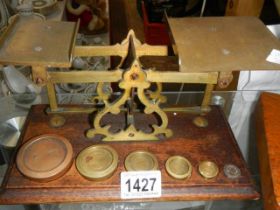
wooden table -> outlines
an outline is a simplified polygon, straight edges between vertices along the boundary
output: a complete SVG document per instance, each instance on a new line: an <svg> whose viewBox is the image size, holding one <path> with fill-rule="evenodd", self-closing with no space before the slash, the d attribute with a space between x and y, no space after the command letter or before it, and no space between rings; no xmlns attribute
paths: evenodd
<svg viewBox="0 0 280 210"><path fill-rule="evenodd" d="M279 151L280 147L280 143L279 139L280 133L280 95L271 93L263 93L260 97L257 113L257 142L259 155L259 159L261 182L262 190L265 210L276 210L280 209L280 155Z"/></svg>

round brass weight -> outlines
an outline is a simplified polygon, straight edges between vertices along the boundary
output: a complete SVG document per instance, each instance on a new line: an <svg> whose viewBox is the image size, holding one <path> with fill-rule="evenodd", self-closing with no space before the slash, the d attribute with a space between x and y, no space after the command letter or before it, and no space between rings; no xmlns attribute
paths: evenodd
<svg viewBox="0 0 280 210"><path fill-rule="evenodd" d="M139 150L131 153L126 157L125 162L125 167L127 171L140 171L157 170L158 168L158 162L155 156L151 153L146 151Z"/></svg>
<svg viewBox="0 0 280 210"><path fill-rule="evenodd" d="M57 128L61 127L65 124L66 120L62 115L55 114L57 115L53 115L50 120L50 122L49 122L51 127L56 128Z"/></svg>
<svg viewBox="0 0 280 210"><path fill-rule="evenodd" d="M215 162L209 161L204 161L200 163L198 167L198 170L201 175L202 176L207 179L209 179L213 178L217 176L219 172L219 169Z"/></svg>
<svg viewBox="0 0 280 210"><path fill-rule="evenodd" d="M61 176L66 173L72 164L73 158L73 151L71 143L67 139L62 136L54 134L46 134L34 137L21 146L18 152L16 160L17 167L22 174L30 178L38 181L45 182L53 180Z"/></svg>
<svg viewBox="0 0 280 210"><path fill-rule="evenodd" d="M106 145L94 145L89 147L88 147L80 152L76 160L76 167L80 174L86 178L94 180L101 179L105 179L111 176L116 169L118 164L118 155L116 151L111 147Z"/></svg>
<svg viewBox="0 0 280 210"><path fill-rule="evenodd" d="M184 157L182 156L173 156L167 159L165 166L167 171L170 176L176 179L185 179L190 177L192 173L192 167L191 163Z"/></svg>

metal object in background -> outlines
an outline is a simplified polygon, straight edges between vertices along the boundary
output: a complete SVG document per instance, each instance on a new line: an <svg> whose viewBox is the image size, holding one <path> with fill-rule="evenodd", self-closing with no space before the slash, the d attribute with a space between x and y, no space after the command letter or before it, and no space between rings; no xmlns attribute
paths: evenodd
<svg viewBox="0 0 280 210"><path fill-rule="evenodd" d="M105 145L95 145L88 147L80 152L76 159L76 167L79 173L86 178L93 180L100 179L105 179L109 177L113 174L116 169L118 165L118 155L116 151L112 147Z"/></svg>
<svg viewBox="0 0 280 210"><path fill-rule="evenodd" d="M45 15L49 15L54 12L57 11L57 0L20 0L19 3L20 5L29 4L32 6L34 12L39 13Z"/></svg>
<svg viewBox="0 0 280 210"><path fill-rule="evenodd" d="M176 179L185 179L190 177L192 173L192 166L190 162L184 157L180 156L173 156L169 158L168 159L165 165L167 171L170 176Z"/></svg>
<svg viewBox="0 0 280 210"><path fill-rule="evenodd" d="M277 24L273 25L268 25L267 27L279 40L280 38L280 24Z"/></svg>
<svg viewBox="0 0 280 210"><path fill-rule="evenodd" d="M158 168L158 162L156 156L151 153L146 151L140 150L139 151L135 151L131 153L126 157L125 162L125 167L127 171L140 171L157 170Z"/></svg>
<svg viewBox="0 0 280 210"><path fill-rule="evenodd" d="M8 20L11 15L8 9L7 4L5 0L0 0L0 27L1 31L6 25L7 27L8 21Z"/></svg>
<svg viewBox="0 0 280 210"><path fill-rule="evenodd" d="M15 66L10 65L3 68L3 74L4 80L7 85L9 89L12 93L16 93L21 94L19 93L33 92L35 89L34 83L16 68L15 67Z"/></svg>
<svg viewBox="0 0 280 210"><path fill-rule="evenodd" d="M0 165L2 165L6 163L9 163L20 136L22 127L23 127L25 120L26 116L18 116L7 120L7 121L1 123L0 126Z"/></svg>
<svg viewBox="0 0 280 210"><path fill-rule="evenodd" d="M1 124L0 125L0 145L5 148L5 147L12 148L16 146L17 142L21 132L21 128L23 127L25 120L26 117L21 116L17 116L6 121Z"/></svg>
<svg viewBox="0 0 280 210"><path fill-rule="evenodd" d="M24 116L17 116L0 123L0 165L6 164L10 162L10 159L20 136L22 127L23 127L26 117Z"/></svg>
<svg viewBox="0 0 280 210"><path fill-rule="evenodd" d="M217 105L223 107L225 106L225 100L222 96L218 95L214 95L211 100L211 104L213 105Z"/></svg>
<svg viewBox="0 0 280 210"><path fill-rule="evenodd" d="M212 161L204 161L200 163L198 167L198 170L201 175L202 176L207 179L215 178L218 174L219 173L219 169L217 165Z"/></svg>

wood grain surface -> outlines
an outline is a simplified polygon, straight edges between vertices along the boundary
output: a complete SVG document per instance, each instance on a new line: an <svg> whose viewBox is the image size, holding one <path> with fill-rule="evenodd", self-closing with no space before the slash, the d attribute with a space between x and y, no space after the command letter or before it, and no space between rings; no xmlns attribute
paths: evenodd
<svg viewBox="0 0 280 210"><path fill-rule="evenodd" d="M279 140L280 132L280 124L279 120L280 116L280 95L271 93L262 93L259 102L257 112L257 135L259 158L261 181L262 191L264 203L265 210L271 210L280 209L280 181L279 177L280 171L280 144Z"/></svg>
<svg viewBox="0 0 280 210"><path fill-rule="evenodd" d="M74 163L65 175L58 179L47 183L42 183L29 180L19 173L14 163L12 163L6 176L0 196L0 204L34 203L75 202L104 202L123 201L120 197L120 172L125 171L124 164L125 157L132 152L136 150L145 150L154 154L157 158L162 176L162 197L153 199L143 199L140 201L174 201L197 200L238 199L256 199L260 196L255 190L250 174L243 159L240 151L227 122L221 110L217 107L213 106L211 111L205 116L209 122L208 128L198 128L191 122L196 115L179 113L168 113L168 117L170 122L169 127L173 130L174 134L170 139L165 139L155 142L140 141L136 142L124 142L104 143L97 140L90 140L85 138L85 131L91 127L92 116L85 114L70 114L64 115L66 119L65 125L60 128L51 128L48 122L51 117L43 113L47 105L37 105L32 107L27 119L25 128L21 138L20 144L35 136L48 133L54 133L66 137L72 145L74 150L74 157L76 157L80 151L89 146L95 144L108 144L116 150L119 156L118 168L111 178L101 181L90 181L82 177L78 172ZM186 180L176 180L170 177L167 173L164 166L167 159L174 155L181 155L187 158L191 163L193 167L193 171L191 177ZM215 161L219 168L219 173L216 178L207 180L200 176L197 170L198 164L205 160ZM145 115L138 113L136 116L136 126L141 129L147 132L151 129L149 124L158 120L152 115ZM240 168L241 172L241 176L236 179L230 179L225 176L223 172L224 165L229 163L234 164ZM105 117L104 123L111 123L114 131L124 125L124 115L121 114L117 116L110 115Z"/></svg>
<svg viewBox="0 0 280 210"><path fill-rule="evenodd" d="M231 16L259 16L262 10L264 2L264 0L231 0L227 1L226 15Z"/></svg>

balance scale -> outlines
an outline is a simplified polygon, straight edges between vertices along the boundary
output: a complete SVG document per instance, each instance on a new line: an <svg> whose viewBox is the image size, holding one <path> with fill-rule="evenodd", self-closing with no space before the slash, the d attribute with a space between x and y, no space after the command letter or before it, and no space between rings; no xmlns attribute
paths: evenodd
<svg viewBox="0 0 280 210"><path fill-rule="evenodd" d="M29 21L28 24L16 18L3 33L0 42L0 60L1 64L27 65L32 67L33 80L37 85L47 86L49 105L35 105L31 107L17 148L17 152L10 165L3 182L0 197L0 204L76 202L104 202L127 201L121 194L121 173L128 171L159 171L161 178L161 193L158 197L147 198L135 197L128 201L172 201L238 199L258 199L259 195L255 187L230 127L220 107L208 105L215 83L228 84L232 76L230 71L246 69L279 69L279 64L268 62L266 58L273 49L280 49L279 42L256 17L217 17L213 18L185 18L179 19L167 18L174 42L173 49L179 58L180 71L158 71L154 69L144 69L138 59L142 56L167 56L167 47L142 44L136 37L133 31L129 31L127 37L119 44L107 46L76 46L75 42L79 23L42 21ZM201 106L197 107L160 107L167 100L161 93L163 83L192 83L207 84ZM61 105L57 103L54 85L60 83L97 83L97 96L92 97L93 105ZM114 70L94 71L83 70L59 71L49 70L53 68L70 68L73 57L89 57L91 56L121 56L121 62ZM117 83L122 95L112 99L112 92L105 92L103 86L109 83ZM51 168L46 169L43 165L53 166L52 164L62 167L56 175ZM155 83L155 89L150 88Z"/></svg>

